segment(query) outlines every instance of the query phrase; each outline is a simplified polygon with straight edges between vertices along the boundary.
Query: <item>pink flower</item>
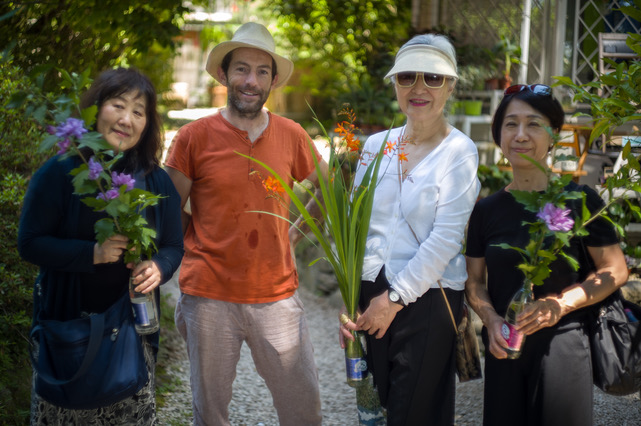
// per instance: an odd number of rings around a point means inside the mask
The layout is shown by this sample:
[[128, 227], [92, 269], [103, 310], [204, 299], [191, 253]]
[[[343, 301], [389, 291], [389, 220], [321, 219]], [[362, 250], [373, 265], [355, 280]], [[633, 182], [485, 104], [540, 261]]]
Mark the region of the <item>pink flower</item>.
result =
[[130, 174], [128, 174], [112, 172], [112, 183], [114, 188], [118, 188], [122, 185], [126, 185], [126, 190], [129, 191], [133, 189], [136, 180], [132, 178]]
[[537, 217], [544, 220], [549, 230], [556, 232], [557, 231], [567, 232], [571, 230], [574, 224], [574, 219], [567, 217], [570, 213], [570, 209], [556, 207], [551, 203], [547, 203], [542, 210], [537, 213]]
[[99, 178], [100, 174], [103, 170], [103, 168], [101, 164], [95, 160], [95, 157], [91, 157], [88, 163], [89, 173], [88, 177], [92, 180], [95, 180]]
[[113, 188], [104, 193], [100, 193], [96, 198], [101, 199], [107, 201], [112, 200], [118, 197], [119, 193], [118, 189]]

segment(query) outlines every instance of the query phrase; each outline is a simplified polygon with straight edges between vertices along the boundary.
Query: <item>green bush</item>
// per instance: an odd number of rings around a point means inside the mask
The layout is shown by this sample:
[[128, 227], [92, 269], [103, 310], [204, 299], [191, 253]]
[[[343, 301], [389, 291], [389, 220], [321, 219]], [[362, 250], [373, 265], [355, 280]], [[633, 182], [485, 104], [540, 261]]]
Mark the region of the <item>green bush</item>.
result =
[[7, 103], [12, 93], [18, 90], [27, 88], [29, 83], [18, 68], [12, 65], [11, 58], [5, 53], [0, 53], [0, 147], [0, 233], [4, 241], [0, 245], [0, 424], [28, 424], [31, 381], [31, 370], [28, 352], [28, 337], [32, 313], [32, 286], [38, 272], [38, 268], [22, 260], [17, 251], [17, 240], [18, 226], [23, 197], [31, 175], [42, 163], [45, 157], [38, 153], [38, 146], [42, 137], [41, 132], [28, 121], [23, 110], [7, 108]]

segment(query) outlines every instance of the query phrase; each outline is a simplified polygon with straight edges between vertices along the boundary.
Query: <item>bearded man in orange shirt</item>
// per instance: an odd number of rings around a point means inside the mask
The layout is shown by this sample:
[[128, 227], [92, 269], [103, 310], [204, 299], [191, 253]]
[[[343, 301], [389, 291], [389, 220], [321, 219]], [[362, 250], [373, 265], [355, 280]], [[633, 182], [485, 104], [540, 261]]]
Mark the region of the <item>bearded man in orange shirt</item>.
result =
[[170, 176], [180, 195], [183, 208], [189, 198], [191, 215], [184, 214], [185, 252], [179, 278], [181, 293], [175, 313], [177, 327], [186, 341], [190, 360], [192, 394], [195, 425], [229, 425], [228, 410], [241, 347], [244, 341], [249, 346], [257, 370], [271, 391], [281, 425], [321, 425], [321, 415], [318, 376], [302, 304], [297, 294], [298, 278], [292, 249], [302, 234], [289, 229], [287, 222], [277, 216], [288, 217], [288, 198], [284, 193], [285, 203], [267, 195], [262, 181], [270, 177], [266, 170], [250, 159], [239, 154], [258, 159], [271, 167], [291, 185], [307, 178], [317, 183], [314, 156], [326, 167], [301, 126], [290, 120], [271, 113], [263, 108], [271, 89], [282, 86], [292, 74], [293, 62], [275, 53], [273, 37], [263, 25], [247, 22], [237, 30], [231, 41], [222, 42], [210, 52], [206, 70], [228, 90], [228, 105], [216, 113], [181, 127], [172, 143], [166, 164]]

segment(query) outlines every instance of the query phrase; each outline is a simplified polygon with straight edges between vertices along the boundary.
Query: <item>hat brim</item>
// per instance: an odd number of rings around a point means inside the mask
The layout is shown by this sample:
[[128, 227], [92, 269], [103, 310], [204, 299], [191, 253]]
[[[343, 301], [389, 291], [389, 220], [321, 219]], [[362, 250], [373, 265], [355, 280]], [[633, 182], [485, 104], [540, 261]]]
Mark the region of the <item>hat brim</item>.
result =
[[403, 72], [421, 72], [441, 75], [458, 78], [455, 67], [445, 53], [440, 50], [427, 45], [411, 45], [398, 52], [396, 59], [395, 64], [385, 77], [388, 78], [396, 74]]
[[276, 63], [277, 69], [278, 81], [274, 87], [280, 87], [284, 85], [292, 75], [294, 67], [293, 62], [288, 59], [266, 49], [263, 49], [255, 45], [236, 41], [225, 41], [227, 42], [222, 42], [213, 48], [208, 57], [208, 60], [206, 66], [206, 71], [219, 82], [223, 85], [223, 83], [219, 78], [217, 70], [221, 65], [222, 61], [226, 54], [238, 48], [244, 47], [261, 50], [270, 55]]

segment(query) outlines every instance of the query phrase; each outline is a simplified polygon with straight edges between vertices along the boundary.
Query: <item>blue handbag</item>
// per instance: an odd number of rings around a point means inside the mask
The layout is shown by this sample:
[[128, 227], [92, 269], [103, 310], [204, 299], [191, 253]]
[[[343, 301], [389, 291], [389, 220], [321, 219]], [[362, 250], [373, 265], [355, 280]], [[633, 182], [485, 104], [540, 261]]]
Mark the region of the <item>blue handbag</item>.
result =
[[31, 340], [38, 343], [37, 355], [31, 350], [32, 364], [36, 374], [35, 392], [47, 401], [61, 407], [73, 409], [90, 409], [107, 406], [131, 396], [141, 389], [149, 380], [145, 359], [142, 337], [136, 333], [129, 294], [125, 293], [117, 302], [104, 312], [69, 321], [39, 320], [31, 332]]

